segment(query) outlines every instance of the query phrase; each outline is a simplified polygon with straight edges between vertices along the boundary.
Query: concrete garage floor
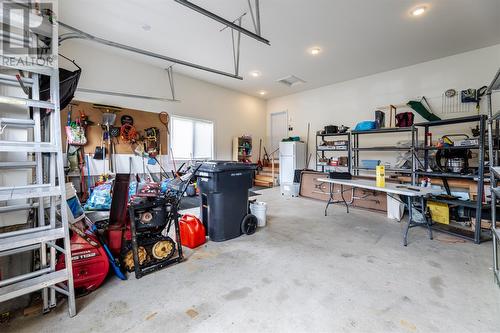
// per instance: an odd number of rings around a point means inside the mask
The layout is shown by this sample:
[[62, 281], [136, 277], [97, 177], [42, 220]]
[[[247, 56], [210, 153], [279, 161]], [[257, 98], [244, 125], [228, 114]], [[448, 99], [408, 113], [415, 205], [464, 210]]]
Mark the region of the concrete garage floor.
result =
[[277, 189], [262, 190], [259, 199], [268, 203], [268, 225], [256, 234], [221, 243], [212, 243], [187, 253], [188, 261], [140, 279], [123, 282], [111, 277], [103, 287], [88, 296], [78, 299], [78, 315], [70, 320], [64, 303], [48, 315], [15, 319], [8, 326], [0, 327], [2, 332], [238, 332], [286, 331], [309, 332], [498, 332], [500, 327], [500, 290], [493, 282], [491, 268], [491, 242], [477, 246], [469, 242], [453, 242], [454, 238], [436, 233], [434, 241], [429, 240], [424, 229], [418, 228], [411, 230], [409, 247], [401, 246], [402, 225], [386, 219], [385, 215], [354, 209], [348, 215], [340, 205], [330, 208], [328, 217], [323, 216], [324, 203], [301, 198], [283, 198]]

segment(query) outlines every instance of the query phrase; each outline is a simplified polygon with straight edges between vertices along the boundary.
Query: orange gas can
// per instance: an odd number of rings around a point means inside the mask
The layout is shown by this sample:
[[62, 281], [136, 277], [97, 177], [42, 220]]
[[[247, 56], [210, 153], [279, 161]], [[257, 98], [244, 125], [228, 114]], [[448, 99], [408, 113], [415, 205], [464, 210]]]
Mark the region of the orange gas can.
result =
[[179, 222], [180, 230], [181, 241], [182, 245], [191, 248], [195, 248], [205, 243], [206, 241], [206, 237], [205, 228], [203, 224], [195, 215], [186, 214], [182, 216]]

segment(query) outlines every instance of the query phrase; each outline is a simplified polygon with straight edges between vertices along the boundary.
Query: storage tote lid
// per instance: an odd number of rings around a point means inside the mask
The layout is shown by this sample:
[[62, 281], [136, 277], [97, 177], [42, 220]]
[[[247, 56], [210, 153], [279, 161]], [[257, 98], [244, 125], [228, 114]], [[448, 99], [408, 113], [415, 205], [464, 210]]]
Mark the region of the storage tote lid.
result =
[[256, 170], [256, 164], [238, 162], [230, 161], [221, 161], [215, 160], [213, 161], [209, 161], [203, 162], [201, 166], [198, 170], [198, 172], [208, 172], [215, 173], [227, 171], [240, 170]]

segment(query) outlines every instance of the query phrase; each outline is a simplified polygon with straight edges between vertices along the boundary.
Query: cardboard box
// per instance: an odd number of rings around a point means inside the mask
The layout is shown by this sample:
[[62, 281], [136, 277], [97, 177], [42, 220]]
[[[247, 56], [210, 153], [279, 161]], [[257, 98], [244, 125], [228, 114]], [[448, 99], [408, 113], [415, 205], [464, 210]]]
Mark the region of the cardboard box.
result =
[[[487, 220], [483, 219], [481, 221], [481, 228], [484, 229], [491, 229], [492, 225], [492, 221], [491, 220]], [[471, 220], [471, 230], [475, 230], [476, 220], [476, 218], [472, 217]]]
[[[329, 192], [331, 184], [318, 181], [319, 178], [328, 178], [330, 174], [321, 172], [309, 171], [303, 171], [301, 174], [300, 196], [320, 200], [326, 202], [330, 196]], [[355, 188], [354, 193], [355, 199], [351, 207], [363, 208], [386, 213], [387, 209], [387, 196], [385, 192], [376, 191], [359, 188]], [[351, 187], [344, 186], [344, 197], [347, 202], [351, 201], [352, 195]], [[335, 185], [334, 200], [338, 201], [342, 200], [341, 194], [337, 192], [340, 188], [340, 185]]]

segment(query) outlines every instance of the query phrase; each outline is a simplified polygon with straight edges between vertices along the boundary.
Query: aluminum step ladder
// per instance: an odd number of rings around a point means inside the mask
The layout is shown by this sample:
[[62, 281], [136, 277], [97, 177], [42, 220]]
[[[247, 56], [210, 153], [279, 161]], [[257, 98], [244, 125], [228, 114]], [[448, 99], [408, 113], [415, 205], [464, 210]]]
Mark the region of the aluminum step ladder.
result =
[[488, 124], [489, 152], [490, 182], [492, 208], [491, 212], [493, 247], [493, 263], [494, 279], [500, 287], [500, 225], [497, 225], [497, 218], [496, 213], [497, 203], [500, 198], [500, 186], [498, 181], [500, 177], [499, 151], [498, 150], [500, 142], [499, 131], [500, 115], [500, 111], [493, 113], [492, 100], [492, 94], [495, 92], [500, 92], [500, 69], [499, 69], [487, 90]]
[[[25, 128], [33, 139], [25, 142], [4, 140], [0, 134], [0, 152], [24, 152], [28, 158], [24, 162], [0, 160], [0, 173], [7, 169], [31, 169], [34, 180], [31, 184], [23, 184], [16, 186], [0, 186], [0, 214], [31, 210], [36, 214], [36, 222], [22, 230], [0, 233], [0, 256], [15, 255], [27, 251], [39, 251], [40, 264], [37, 270], [29, 273], [0, 280], [0, 302], [38, 291], [42, 291], [43, 307], [44, 313], [56, 306], [56, 292], [68, 297], [69, 316], [74, 316], [76, 311], [71, 258], [69, 229], [66, 210], [65, 183], [63, 165], [59, 96], [58, 37], [58, 25], [56, 20], [50, 20], [35, 8], [31, 8], [28, 2], [15, 2], [3, 1], [19, 5], [21, 10], [28, 10], [30, 15], [37, 15], [50, 24], [52, 34], [46, 54], [40, 54], [38, 36], [33, 33], [28, 24], [22, 32], [20, 38], [28, 38], [36, 44], [36, 60], [29, 64], [23, 63], [18, 66], [10, 60], [13, 56], [4, 54], [3, 49], [0, 58], [0, 109], [8, 104], [26, 108], [27, 114], [31, 108], [31, 119], [0, 118], [0, 128]], [[42, 74], [50, 77], [50, 101], [40, 101], [39, 81]], [[57, 254], [65, 256], [66, 268], [56, 271]], [[52, 1], [52, 12], [57, 13], [57, 1]], [[18, 71], [22, 71], [23, 76], [17, 77]], [[30, 88], [28, 97], [25, 93], [26, 88]], [[25, 199], [25, 203], [19, 203], [19, 199]], [[2, 35], [6, 34], [1, 25]], [[14, 92], [7, 94], [3, 91]]]

